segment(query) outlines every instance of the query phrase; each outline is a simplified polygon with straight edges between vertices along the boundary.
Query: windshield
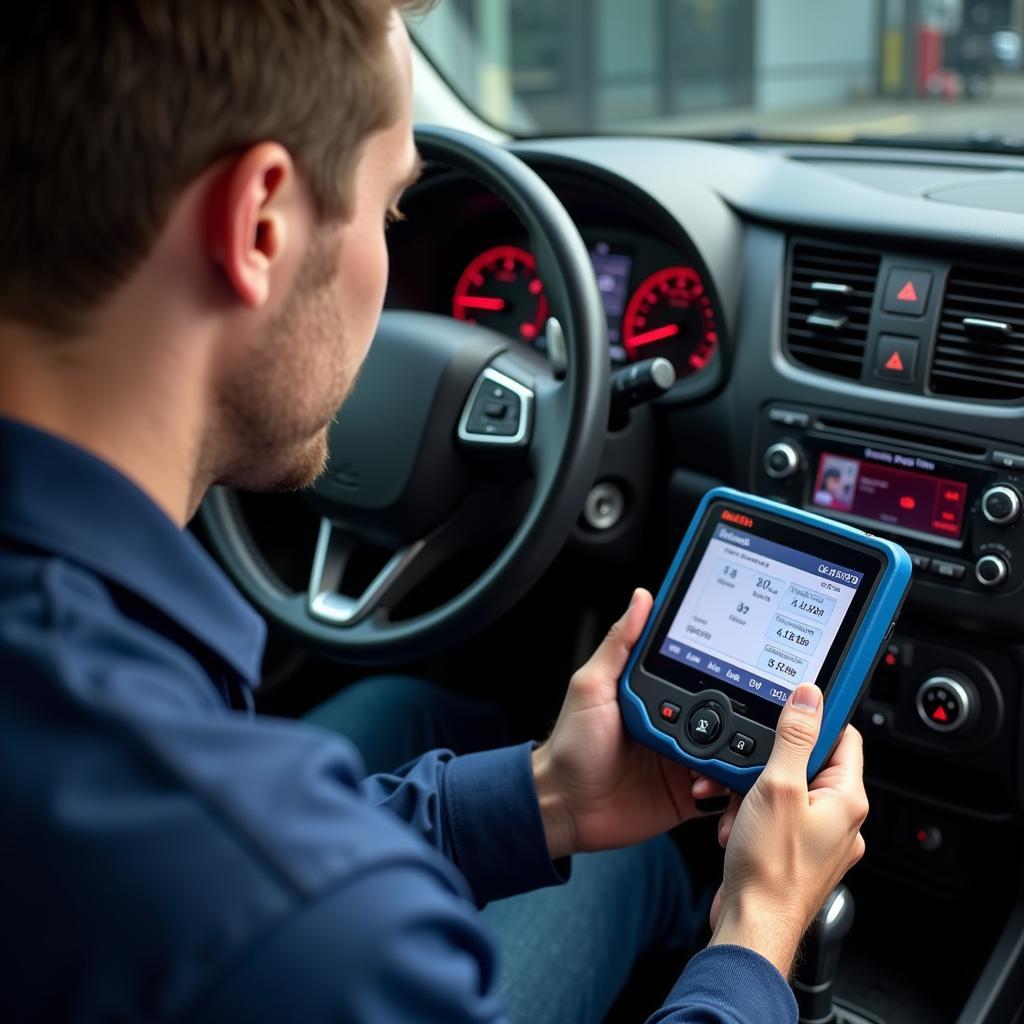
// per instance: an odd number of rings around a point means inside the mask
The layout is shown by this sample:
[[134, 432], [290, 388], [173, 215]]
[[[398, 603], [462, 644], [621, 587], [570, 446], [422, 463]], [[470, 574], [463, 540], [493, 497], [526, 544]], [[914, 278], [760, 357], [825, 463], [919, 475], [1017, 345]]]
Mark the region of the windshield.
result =
[[1024, 31], [1024, 0], [523, 0], [445, 0], [413, 30], [419, 45], [470, 107], [490, 122], [515, 135], [604, 132], [849, 141], [858, 139], [999, 148], [1024, 145], [1024, 83], [1021, 36]]

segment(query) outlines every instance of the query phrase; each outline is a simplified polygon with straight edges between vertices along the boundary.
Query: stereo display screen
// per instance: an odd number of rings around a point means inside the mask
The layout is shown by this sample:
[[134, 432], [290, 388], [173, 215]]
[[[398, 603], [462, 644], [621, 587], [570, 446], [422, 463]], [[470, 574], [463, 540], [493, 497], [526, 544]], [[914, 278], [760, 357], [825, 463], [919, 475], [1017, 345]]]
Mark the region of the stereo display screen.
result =
[[863, 458], [825, 451], [820, 455], [811, 495], [811, 504], [822, 509], [916, 532], [958, 540], [963, 531], [968, 485], [964, 482], [931, 475], [928, 468], [933, 465], [927, 459], [867, 448]]

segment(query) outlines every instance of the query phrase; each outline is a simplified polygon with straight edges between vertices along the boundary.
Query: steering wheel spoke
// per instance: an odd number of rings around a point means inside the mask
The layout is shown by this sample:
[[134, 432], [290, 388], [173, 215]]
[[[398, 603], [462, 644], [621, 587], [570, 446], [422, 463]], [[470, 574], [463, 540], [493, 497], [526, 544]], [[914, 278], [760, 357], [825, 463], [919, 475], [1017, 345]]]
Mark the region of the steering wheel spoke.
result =
[[322, 518], [308, 588], [308, 612], [314, 619], [339, 627], [353, 626], [379, 611], [387, 612], [401, 601], [429, 572], [429, 559], [422, 557], [429, 543], [421, 539], [396, 551], [358, 595], [352, 596], [343, 592], [341, 588], [358, 543], [351, 535], [327, 518]]

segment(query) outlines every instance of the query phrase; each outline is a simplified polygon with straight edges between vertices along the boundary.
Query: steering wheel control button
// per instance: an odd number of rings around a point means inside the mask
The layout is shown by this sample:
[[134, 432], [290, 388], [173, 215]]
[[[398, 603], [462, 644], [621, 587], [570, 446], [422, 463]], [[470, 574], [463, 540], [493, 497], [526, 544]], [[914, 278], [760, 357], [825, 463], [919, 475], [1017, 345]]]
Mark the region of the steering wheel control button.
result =
[[890, 382], [904, 384], [913, 383], [916, 377], [916, 368], [919, 345], [918, 339], [894, 335], [882, 334], [878, 340], [874, 370], [875, 376]]
[[625, 497], [623, 491], [616, 484], [606, 481], [597, 484], [592, 488], [584, 502], [583, 517], [585, 524], [594, 530], [601, 532], [611, 529], [621, 521], [625, 511]]
[[715, 742], [722, 731], [722, 716], [714, 705], [701, 705], [692, 712], [687, 725], [687, 731], [690, 739], [698, 745], [707, 746]]
[[659, 710], [659, 718], [664, 722], [668, 724], [673, 724], [678, 720], [680, 713], [680, 706], [667, 701], [663, 701]]
[[795, 474], [800, 467], [800, 456], [794, 445], [784, 442], [778, 442], [770, 446], [764, 453], [763, 463], [766, 474], [773, 479], [785, 479]]
[[972, 709], [971, 697], [967, 688], [959, 681], [949, 676], [936, 675], [926, 680], [919, 689], [916, 702], [918, 713], [924, 723], [934, 730], [945, 733], [952, 733], [963, 727]]
[[966, 568], [963, 564], [943, 559], [933, 558], [930, 563], [930, 571], [934, 574], [948, 579], [957, 580], [963, 579], [966, 573]]
[[975, 565], [975, 577], [980, 584], [987, 588], [995, 588], [1004, 583], [1009, 576], [1009, 567], [1005, 559], [998, 555], [989, 554], [979, 558]]
[[890, 269], [883, 301], [883, 311], [899, 315], [922, 316], [926, 310], [933, 279], [932, 272], [908, 268], [894, 267]]
[[729, 744], [729, 750], [740, 756], [747, 757], [751, 755], [755, 748], [755, 741], [750, 737], [738, 732], [736, 732], [732, 737]]
[[1020, 518], [1022, 509], [1022, 502], [1020, 493], [1014, 488], [1008, 485], [1000, 484], [988, 488], [981, 497], [981, 510], [986, 520], [994, 525], [1001, 526], [1010, 526]]
[[457, 430], [461, 441], [480, 444], [520, 444], [526, 439], [533, 395], [530, 390], [495, 369], [487, 367], [478, 379], [465, 408]]

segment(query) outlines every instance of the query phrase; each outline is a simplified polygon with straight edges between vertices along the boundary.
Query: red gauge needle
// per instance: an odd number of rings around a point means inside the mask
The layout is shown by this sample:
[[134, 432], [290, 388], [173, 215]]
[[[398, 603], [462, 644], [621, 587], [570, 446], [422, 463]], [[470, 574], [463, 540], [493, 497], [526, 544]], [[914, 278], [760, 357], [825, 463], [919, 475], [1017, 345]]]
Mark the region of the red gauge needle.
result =
[[460, 307], [477, 309], [491, 311], [499, 311], [504, 309], [505, 305], [505, 300], [500, 298], [494, 297], [464, 295], [456, 297], [455, 302]]
[[680, 328], [678, 324], [670, 324], [662, 327], [638, 334], [629, 339], [627, 343], [629, 347], [636, 347], [652, 343], [672, 336], [679, 333]]

